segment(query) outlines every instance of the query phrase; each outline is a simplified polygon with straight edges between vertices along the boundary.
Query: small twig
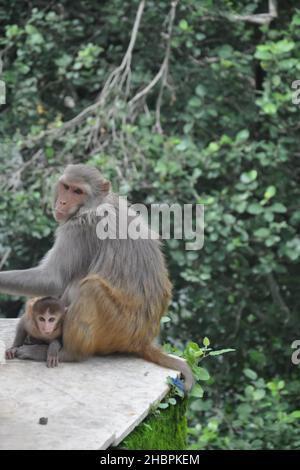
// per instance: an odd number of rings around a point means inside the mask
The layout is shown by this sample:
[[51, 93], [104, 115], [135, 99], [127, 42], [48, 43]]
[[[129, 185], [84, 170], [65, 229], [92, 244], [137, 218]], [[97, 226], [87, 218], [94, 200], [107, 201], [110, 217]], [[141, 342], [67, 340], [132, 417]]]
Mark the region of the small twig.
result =
[[170, 17], [168, 29], [168, 38], [166, 51], [164, 59], [161, 65], [159, 70], [150, 83], [136, 94], [128, 103], [130, 107], [131, 107], [149, 93], [155, 86], [161, 79], [162, 81], [160, 91], [157, 102], [156, 109], [156, 127], [158, 131], [162, 132], [160, 121], [160, 110], [163, 90], [167, 84], [168, 70], [171, 45], [172, 32], [176, 9], [179, 0], [174, 0], [171, 5]]
[[244, 301], [240, 301], [242, 302], [240, 303], [236, 317], [236, 320], [234, 329], [231, 335], [230, 334], [230, 338], [234, 338], [236, 337], [239, 330], [242, 316], [243, 311], [245, 307], [245, 303]]
[[8, 248], [4, 254], [1, 260], [0, 265], [0, 271], [5, 264], [7, 260], [10, 255], [11, 251], [11, 248]]
[[290, 315], [290, 311], [283, 298], [281, 295], [279, 286], [273, 274], [269, 273], [268, 275], [267, 273], [267, 279], [269, 284], [270, 290], [274, 303], [278, 305], [280, 309], [285, 315], [286, 316], [285, 323], [289, 321]]
[[218, 57], [204, 57], [201, 59], [197, 59], [191, 55], [189, 55], [189, 57], [191, 60], [193, 62], [198, 65], [204, 65], [211, 64], [215, 63], [220, 62], [220, 58]]
[[161, 85], [156, 105], [156, 122], [155, 127], [157, 131], [161, 134], [163, 133], [160, 117], [161, 113], [162, 95], [163, 96], [164, 89], [167, 85], [169, 66], [171, 47], [171, 43], [173, 28], [176, 12], [176, 8], [179, 0], [177, 0], [172, 2], [171, 6], [170, 17], [168, 28], [168, 37], [166, 51], [164, 61], [162, 67], [162, 76]]
[[147, 95], [150, 90], [158, 83], [162, 76], [164, 71], [164, 62], [163, 62], [158, 72], [148, 85], [139, 92], [129, 101], [129, 105], [132, 105], [139, 100], [144, 96]]
[[[100, 94], [98, 101], [102, 101], [105, 97], [109, 89], [114, 88], [120, 78], [120, 75], [125, 68], [125, 77], [130, 71], [130, 67], [132, 58], [132, 54], [135, 44], [143, 12], [145, 5], [145, 0], [142, 0], [139, 5], [136, 16], [130, 39], [129, 45], [121, 63], [111, 74], [108, 78]], [[123, 75], [121, 79], [120, 86], [122, 86], [125, 80]]]
[[272, 20], [278, 16], [276, 4], [276, 0], [269, 0], [268, 4], [269, 6], [269, 12], [267, 13], [248, 15], [242, 15], [234, 14], [224, 15], [231, 21], [241, 21], [248, 22], [261, 25], [270, 23]]

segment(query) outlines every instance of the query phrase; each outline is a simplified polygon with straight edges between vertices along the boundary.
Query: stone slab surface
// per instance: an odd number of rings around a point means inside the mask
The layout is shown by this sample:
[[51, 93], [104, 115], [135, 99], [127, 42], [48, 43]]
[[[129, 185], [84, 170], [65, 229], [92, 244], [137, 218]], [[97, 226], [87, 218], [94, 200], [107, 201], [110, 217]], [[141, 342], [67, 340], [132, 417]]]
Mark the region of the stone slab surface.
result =
[[[103, 357], [95, 357], [81, 363], [64, 363], [53, 369], [48, 369], [44, 363], [36, 363], [32, 361], [22, 361], [17, 359], [0, 364], [0, 450], [9, 449], [31, 449], [35, 450], [58, 449], [101, 450], [120, 443], [147, 415], [150, 407], [155, 401], [163, 398], [169, 389], [166, 380], [168, 376], [176, 377], [178, 373], [134, 357], [123, 355], [114, 355]], [[14, 336], [17, 320], [0, 319], [0, 342], [5, 343], [6, 347], [10, 346]], [[47, 425], [38, 424], [41, 417], [49, 418]]]

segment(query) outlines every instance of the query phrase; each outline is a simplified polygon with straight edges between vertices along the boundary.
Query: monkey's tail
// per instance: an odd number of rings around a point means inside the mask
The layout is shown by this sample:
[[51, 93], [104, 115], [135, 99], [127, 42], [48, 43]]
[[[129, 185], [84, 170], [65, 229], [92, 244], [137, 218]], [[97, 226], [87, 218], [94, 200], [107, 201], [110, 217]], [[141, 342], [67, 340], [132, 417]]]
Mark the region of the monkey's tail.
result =
[[173, 355], [169, 355], [163, 352], [160, 348], [152, 344], [147, 346], [144, 350], [138, 352], [138, 355], [148, 361], [155, 363], [164, 367], [176, 370], [182, 373], [185, 381], [184, 386], [186, 392], [189, 392], [195, 383], [193, 375], [191, 369], [185, 360]]

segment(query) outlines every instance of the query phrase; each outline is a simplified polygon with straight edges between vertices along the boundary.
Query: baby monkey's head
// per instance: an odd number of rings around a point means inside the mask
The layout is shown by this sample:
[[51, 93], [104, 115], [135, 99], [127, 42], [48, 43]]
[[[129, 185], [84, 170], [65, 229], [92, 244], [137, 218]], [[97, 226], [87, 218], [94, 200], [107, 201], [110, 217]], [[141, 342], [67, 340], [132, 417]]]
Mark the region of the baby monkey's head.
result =
[[57, 336], [61, 335], [63, 319], [65, 314], [66, 309], [62, 301], [56, 298], [52, 297], [43, 297], [36, 300], [32, 306], [32, 315], [38, 329], [42, 335], [46, 337], [51, 336], [57, 331]]

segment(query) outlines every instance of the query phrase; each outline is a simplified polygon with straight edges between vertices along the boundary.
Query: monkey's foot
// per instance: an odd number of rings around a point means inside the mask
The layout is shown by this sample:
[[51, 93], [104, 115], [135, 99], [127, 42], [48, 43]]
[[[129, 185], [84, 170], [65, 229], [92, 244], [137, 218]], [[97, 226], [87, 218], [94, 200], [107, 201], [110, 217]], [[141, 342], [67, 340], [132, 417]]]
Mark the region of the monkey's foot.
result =
[[15, 356], [20, 359], [40, 361], [42, 362], [47, 360], [47, 355], [48, 345], [24, 345], [19, 347], [18, 346]]
[[12, 347], [7, 349], [5, 355], [6, 359], [14, 359], [16, 356], [16, 352], [18, 348], [16, 347]]

